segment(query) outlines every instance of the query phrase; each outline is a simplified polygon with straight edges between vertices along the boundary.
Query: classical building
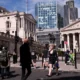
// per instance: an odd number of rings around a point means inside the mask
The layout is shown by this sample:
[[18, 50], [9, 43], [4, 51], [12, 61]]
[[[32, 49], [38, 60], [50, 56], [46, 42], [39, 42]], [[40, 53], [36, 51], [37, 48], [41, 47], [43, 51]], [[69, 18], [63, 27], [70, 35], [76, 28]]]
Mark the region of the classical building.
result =
[[78, 18], [78, 10], [75, 6], [75, 4], [74, 0], [67, 0], [66, 3], [66, 5], [64, 5], [64, 26], [68, 26], [66, 25], [70, 24]]
[[55, 43], [57, 46], [58, 47], [60, 43], [60, 33], [58, 29], [59, 28], [56, 28], [52, 29], [42, 29], [44, 30], [39, 29], [41, 30], [37, 29], [36, 31], [37, 37], [37, 41], [38, 41], [43, 44], [49, 44], [50, 42], [49, 34], [50, 34], [54, 35], [55, 41]]
[[67, 49], [72, 50], [77, 49], [75, 50], [80, 51], [80, 19], [78, 19], [71, 24], [65, 27], [60, 30], [60, 42], [64, 41], [64, 49], [66, 52]]
[[17, 35], [21, 38], [26, 38], [27, 36], [27, 38], [31, 36], [35, 39], [33, 40], [36, 40], [36, 21], [32, 15], [30, 14], [26, 14], [25, 12], [13, 11], [15, 12], [10, 12], [4, 8], [0, 7], [0, 32], [2, 32], [12, 35], [16, 36], [15, 35], [16, 29], [17, 31]]

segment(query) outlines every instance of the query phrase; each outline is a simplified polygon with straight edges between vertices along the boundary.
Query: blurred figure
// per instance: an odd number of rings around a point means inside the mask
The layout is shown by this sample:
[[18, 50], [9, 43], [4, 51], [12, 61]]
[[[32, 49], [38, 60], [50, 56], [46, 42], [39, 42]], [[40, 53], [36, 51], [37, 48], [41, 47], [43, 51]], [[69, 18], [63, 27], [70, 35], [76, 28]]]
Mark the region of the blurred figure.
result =
[[32, 64], [35, 69], [36, 67], [36, 52], [34, 51], [31, 52]]
[[67, 50], [65, 53], [65, 65], [67, 65], [69, 60], [69, 52], [71, 51]]
[[7, 76], [10, 77], [11, 76], [10, 71], [10, 59], [12, 55], [8, 49], [9, 48], [6, 48], [7, 52], [8, 60], [8, 64], [6, 69], [7, 73]]
[[0, 54], [1, 67], [1, 76], [3, 80], [4, 78], [4, 76], [8, 74], [7, 73], [6, 69], [8, 65], [8, 56], [7, 51], [5, 47], [2, 47], [2, 50]]
[[[0, 48], [0, 56], [1, 58], [2, 49], [1, 45]], [[1, 74], [1, 60], [0, 62], [0, 76]]]
[[[20, 48], [20, 61], [22, 69], [22, 75], [21, 80], [26, 80], [31, 73], [31, 55], [30, 50], [29, 43], [27, 39], [23, 39], [23, 43]], [[26, 68], [27, 70], [27, 75], [26, 72]]]
[[17, 58], [16, 60], [17, 57], [15, 52], [15, 48], [13, 52], [13, 61], [14, 65], [17, 61], [16, 62]]
[[69, 57], [69, 62], [71, 62], [74, 66], [74, 57], [75, 57], [73, 52], [71, 51], [73, 50], [70, 50]]
[[52, 70], [53, 64], [55, 66], [56, 70], [56, 75], [58, 75], [58, 69], [55, 65], [55, 63], [58, 63], [58, 59], [57, 52], [54, 47], [55, 47], [54, 44], [50, 44], [49, 51], [49, 72], [47, 76], [50, 77], [52, 76]]
[[43, 55], [43, 68], [45, 69], [48, 65], [48, 50], [45, 46], [44, 49], [42, 53]]

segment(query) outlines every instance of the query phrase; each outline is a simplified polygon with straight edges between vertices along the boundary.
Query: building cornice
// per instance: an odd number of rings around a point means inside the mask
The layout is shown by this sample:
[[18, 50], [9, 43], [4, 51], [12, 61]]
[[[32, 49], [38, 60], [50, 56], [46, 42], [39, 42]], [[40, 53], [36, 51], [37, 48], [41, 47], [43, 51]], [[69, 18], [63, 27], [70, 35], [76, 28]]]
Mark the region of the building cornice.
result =
[[[21, 12], [16, 11], [7, 13], [2, 13], [1, 12], [0, 17], [10, 16], [14, 16], [12, 15], [16, 16], [18, 14], [20, 16], [22, 16], [26, 17], [27, 20], [31, 20], [30, 21], [35, 23], [36, 25], [36, 20], [34, 18], [31, 14], [26, 14], [25, 12]], [[29, 17], [32, 16], [32, 19]]]
[[[70, 27], [80, 22], [80, 19], [77, 20], [71, 24], [70, 24], [67, 26], [59, 30], [62, 32], [67, 31], [66, 29], [65, 31], [65, 29]], [[71, 29], [70, 28], [70, 30], [71, 30]]]
[[9, 16], [15, 15], [19, 12], [18, 11], [14, 11], [14, 12], [5, 13], [1, 13], [0, 16], [0, 17]]

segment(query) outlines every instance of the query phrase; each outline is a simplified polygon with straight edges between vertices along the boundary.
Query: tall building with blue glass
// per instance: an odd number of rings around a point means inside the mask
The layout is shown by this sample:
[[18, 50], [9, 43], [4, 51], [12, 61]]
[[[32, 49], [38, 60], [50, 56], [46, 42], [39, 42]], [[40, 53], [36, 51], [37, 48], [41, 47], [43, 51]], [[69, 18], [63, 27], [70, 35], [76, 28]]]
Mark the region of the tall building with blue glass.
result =
[[56, 0], [52, 1], [54, 2], [40, 2], [35, 5], [35, 14], [37, 22], [37, 24], [38, 28], [45, 29], [57, 28], [57, 13], [56, 9], [57, 11], [56, 7], [57, 9], [56, 4]]

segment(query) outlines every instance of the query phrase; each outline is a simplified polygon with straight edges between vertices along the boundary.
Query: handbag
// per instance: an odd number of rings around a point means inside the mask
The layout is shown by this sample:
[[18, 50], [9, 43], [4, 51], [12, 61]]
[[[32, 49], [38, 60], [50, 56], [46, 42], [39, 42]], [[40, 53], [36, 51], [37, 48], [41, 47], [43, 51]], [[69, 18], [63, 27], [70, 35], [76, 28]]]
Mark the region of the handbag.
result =
[[56, 68], [59, 68], [59, 64], [57, 60], [55, 63]]

